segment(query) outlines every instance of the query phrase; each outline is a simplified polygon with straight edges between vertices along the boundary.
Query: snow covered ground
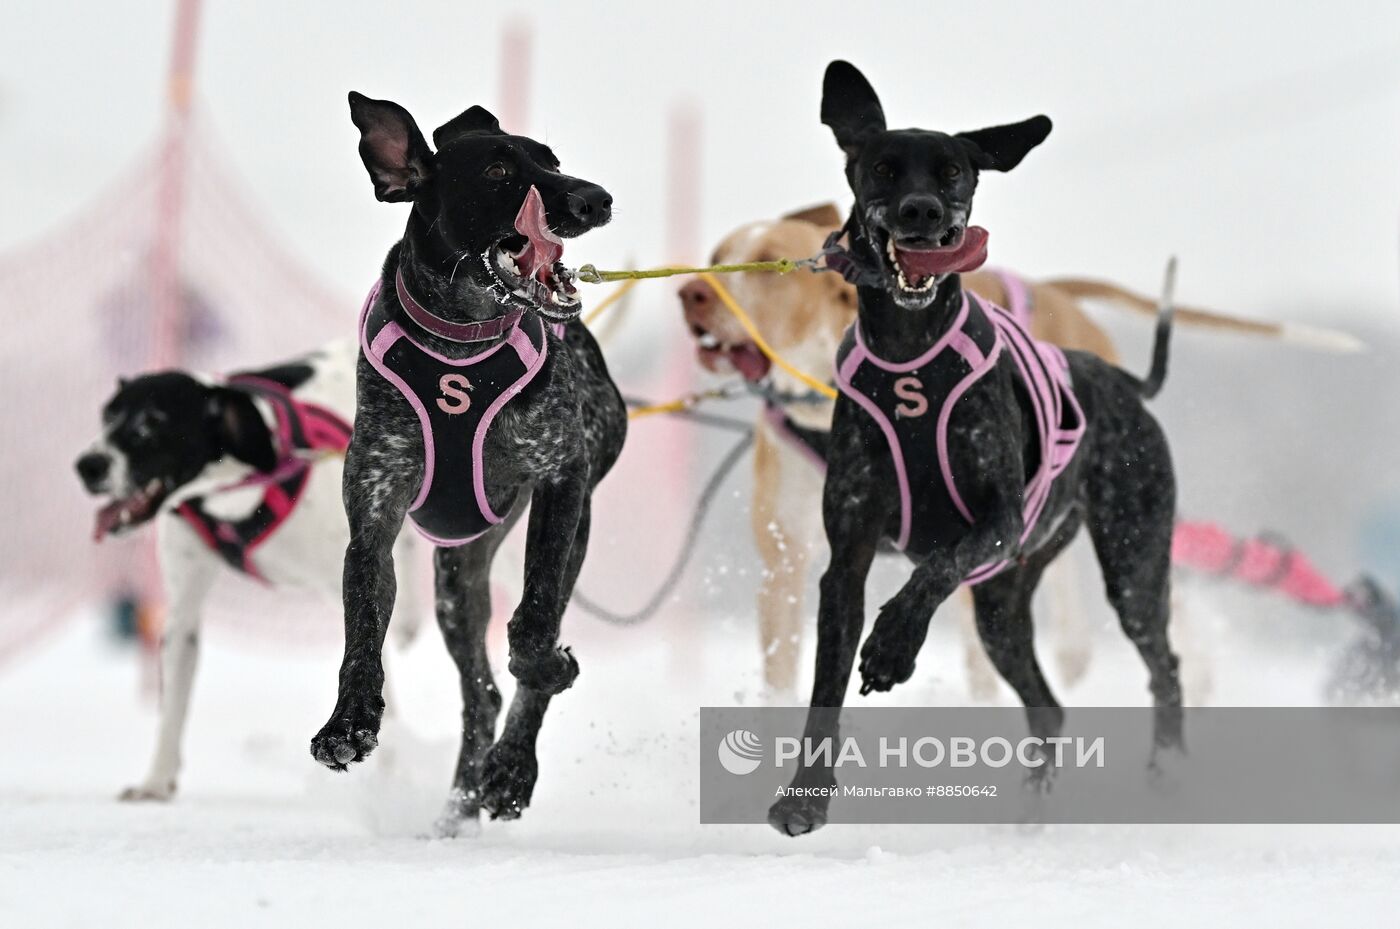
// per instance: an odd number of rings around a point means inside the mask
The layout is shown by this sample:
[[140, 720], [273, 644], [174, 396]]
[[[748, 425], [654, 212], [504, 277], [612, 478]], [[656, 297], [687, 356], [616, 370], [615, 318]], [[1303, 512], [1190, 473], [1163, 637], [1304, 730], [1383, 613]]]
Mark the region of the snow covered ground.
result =
[[[697, 707], [757, 700], [756, 658], [748, 624], [734, 619], [691, 628], [675, 621], [623, 631], [572, 615], [565, 629], [584, 667], [576, 687], [557, 701], [542, 737], [542, 775], [533, 805], [518, 823], [486, 823], [479, 837], [447, 841], [425, 837], [451, 769], [458, 697], [450, 666], [432, 626], [392, 667], [398, 720], [388, 725], [373, 761], [339, 777], [315, 766], [305, 746], [331, 706], [338, 649], [332, 645], [288, 651], [214, 623], [206, 636], [179, 798], [166, 807], [118, 804], [114, 794], [142, 773], [153, 735], [154, 709], [142, 692], [138, 663], [99, 634], [96, 617], [83, 617], [0, 675], [4, 746], [0, 761], [0, 922], [6, 926], [313, 925], [567, 924], [688, 926], [826, 924], [996, 926], [1023, 920], [1042, 926], [1235, 924], [1242, 917], [1280, 927], [1368, 924], [1400, 903], [1400, 827], [1054, 826], [1034, 834], [1006, 827], [832, 827], [800, 840], [781, 837], [764, 826], [701, 826], [697, 823]], [[1199, 592], [1186, 605], [1210, 630], [1215, 703], [1314, 703], [1332, 643], [1294, 636], [1261, 653], [1257, 633], [1274, 618], [1225, 624]], [[1104, 629], [1089, 677], [1063, 697], [1078, 705], [1144, 702], [1141, 668], [1115, 631]], [[882, 699], [906, 703], [964, 703], [957, 641], [942, 622], [910, 687]]]

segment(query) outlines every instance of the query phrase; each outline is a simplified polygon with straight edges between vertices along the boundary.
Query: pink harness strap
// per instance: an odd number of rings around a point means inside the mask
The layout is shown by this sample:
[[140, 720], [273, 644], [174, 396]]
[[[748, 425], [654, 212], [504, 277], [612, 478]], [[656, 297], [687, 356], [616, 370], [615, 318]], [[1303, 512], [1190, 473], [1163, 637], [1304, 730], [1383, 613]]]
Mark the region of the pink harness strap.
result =
[[1020, 326], [1028, 332], [1030, 331], [1034, 307], [1029, 285], [1022, 277], [1006, 270], [996, 269], [991, 271], [1001, 283], [1007, 299], [1006, 309]]
[[[1085, 431], [1084, 416], [1070, 385], [1068, 363], [1062, 351], [1052, 344], [1035, 340], [1008, 312], [988, 304], [986, 310], [1011, 354], [1035, 412], [1041, 452], [1040, 465], [1026, 486], [1023, 502], [1023, 531], [1021, 539], [1023, 544], [1035, 529], [1056, 477], [1068, 467]], [[989, 577], [1004, 567], [1004, 563], [985, 576]], [[1063, 427], [1066, 422], [1073, 423], [1069, 429]]]
[[328, 408], [296, 399], [284, 385], [255, 375], [241, 374], [228, 378], [230, 387], [240, 388], [265, 401], [273, 412], [272, 436], [279, 463], [268, 473], [255, 472], [242, 480], [213, 492], [217, 494], [245, 487], [262, 487], [263, 498], [251, 514], [236, 521], [213, 516], [205, 508], [201, 497], [182, 502], [176, 511], [206, 544], [233, 567], [260, 580], [265, 580], [252, 562], [253, 553], [279, 530], [299, 504], [313, 463], [309, 455], [320, 452], [343, 453], [348, 446], [352, 427]]
[[776, 435], [783, 441], [793, 446], [815, 467], [820, 471], [826, 471], [827, 464], [822, 452], [814, 445], [812, 436], [823, 436], [827, 433], [808, 429], [800, 429], [789, 417], [782, 407], [772, 402], [766, 402], [763, 411], [764, 418]]

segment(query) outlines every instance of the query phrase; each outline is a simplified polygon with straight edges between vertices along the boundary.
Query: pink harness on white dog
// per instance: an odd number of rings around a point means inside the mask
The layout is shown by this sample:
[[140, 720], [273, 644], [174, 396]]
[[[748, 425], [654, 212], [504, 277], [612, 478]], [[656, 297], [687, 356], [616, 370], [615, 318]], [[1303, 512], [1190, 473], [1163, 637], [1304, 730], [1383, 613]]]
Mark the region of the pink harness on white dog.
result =
[[256, 375], [232, 375], [226, 385], [265, 401], [273, 412], [275, 424], [271, 435], [278, 462], [270, 473], [256, 473], [228, 487], [219, 489], [215, 494], [245, 487], [262, 487], [264, 496], [254, 512], [238, 520], [215, 516], [206, 510], [204, 497], [194, 497], [180, 504], [175, 511], [215, 553], [237, 570], [264, 581], [251, 560], [255, 550], [269, 539], [291, 516], [305, 489], [315, 453], [344, 453], [350, 441], [352, 427], [328, 408], [296, 399], [284, 385]]

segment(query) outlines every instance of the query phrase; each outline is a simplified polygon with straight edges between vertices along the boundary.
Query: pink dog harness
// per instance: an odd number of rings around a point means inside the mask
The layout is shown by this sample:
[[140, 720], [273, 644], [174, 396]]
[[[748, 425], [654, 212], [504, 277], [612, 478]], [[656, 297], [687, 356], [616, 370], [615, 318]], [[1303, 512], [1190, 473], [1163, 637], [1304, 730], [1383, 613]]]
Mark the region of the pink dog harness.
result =
[[[795, 448], [819, 470], [825, 471], [829, 431], [809, 428], [798, 424], [777, 400], [768, 397], [764, 402], [764, 418], [779, 438]], [[999, 279], [1007, 296], [1007, 310], [1022, 327], [1029, 330], [1033, 311], [1033, 301], [1030, 289], [1023, 279], [1007, 271], [991, 270]]]
[[266, 402], [274, 412], [275, 426], [272, 437], [279, 461], [271, 472], [255, 474], [215, 493], [251, 486], [263, 487], [263, 499], [251, 514], [235, 521], [214, 516], [205, 509], [203, 497], [194, 497], [180, 504], [175, 511], [207, 545], [233, 568], [263, 581], [251, 560], [254, 551], [271, 537], [292, 514], [307, 484], [315, 453], [344, 453], [351, 438], [351, 426], [329, 409], [294, 398], [286, 386], [256, 375], [233, 375], [226, 384]]
[[378, 281], [365, 301], [360, 324], [362, 350], [376, 371], [399, 390], [415, 411], [421, 424], [425, 458], [423, 480], [408, 516], [420, 533], [439, 546], [453, 546], [468, 543], [501, 522], [515, 501], [513, 497], [494, 509], [486, 493], [483, 447], [492, 423], [504, 408], [528, 386], [546, 362], [547, 338], [544, 321], [536, 314], [516, 311], [483, 323], [453, 323], [430, 314], [409, 295], [400, 274], [396, 281], [399, 301], [414, 322], [437, 335], [459, 342], [501, 340], [485, 351], [462, 360], [445, 357], [418, 342], [377, 303], [381, 285]]
[[[919, 557], [955, 542], [976, 519], [959, 492], [957, 477], [952, 471], [948, 426], [953, 409], [966, 392], [994, 368], [1004, 350], [1014, 359], [1018, 390], [1023, 390], [1036, 419], [1036, 457], [1028, 462], [1028, 477], [1022, 500], [1023, 543], [1030, 537], [1048, 498], [1053, 481], [1069, 465], [1084, 433], [1084, 416], [1072, 390], [1066, 359], [1058, 347], [1034, 340], [1013, 314], [964, 290], [958, 317], [945, 335], [921, 357], [899, 364], [878, 358], [866, 347], [857, 322], [848, 331], [837, 356], [837, 387], [870, 415], [887, 439], [900, 492], [900, 526], [895, 545]], [[999, 573], [1010, 562], [1003, 560], [979, 566], [964, 580], [973, 585]], [[1013, 303], [1028, 307], [1025, 285], [1010, 275], [1003, 276]]]

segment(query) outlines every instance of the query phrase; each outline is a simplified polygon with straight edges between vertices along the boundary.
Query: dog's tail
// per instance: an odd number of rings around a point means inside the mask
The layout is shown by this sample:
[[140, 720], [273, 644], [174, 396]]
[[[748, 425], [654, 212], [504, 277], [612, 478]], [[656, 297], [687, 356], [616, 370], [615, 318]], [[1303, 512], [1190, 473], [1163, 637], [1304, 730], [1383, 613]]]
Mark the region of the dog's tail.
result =
[[1177, 261], [1174, 255], [1168, 261], [1161, 299], [1157, 309], [1157, 322], [1153, 347], [1151, 367], [1147, 376], [1141, 381], [1140, 394], [1145, 399], [1153, 399], [1160, 391], [1167, 376], [1171, 330], [1175, 314], [1174, 295]]
[[[1292, 322], [1275, 323], [1241, 318], [1210, 310], [1181, 306], [1176, 311], [1176, 321], [1183, 325], [1271, 338], [1308, 348], [1333, 352], [1354, 352], [1364, 349], [1364, 343], [1351, 334], [1333, 329]], [[1149, 299], [1112, 283], [1078, 278], [1067, 278], [1043, 282], [1074, 298], [1099, 300], [1145, 314], [1157, 314], [1159, 306]]]

